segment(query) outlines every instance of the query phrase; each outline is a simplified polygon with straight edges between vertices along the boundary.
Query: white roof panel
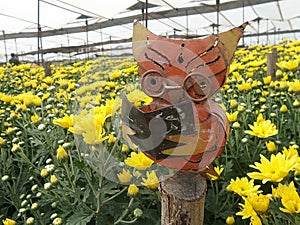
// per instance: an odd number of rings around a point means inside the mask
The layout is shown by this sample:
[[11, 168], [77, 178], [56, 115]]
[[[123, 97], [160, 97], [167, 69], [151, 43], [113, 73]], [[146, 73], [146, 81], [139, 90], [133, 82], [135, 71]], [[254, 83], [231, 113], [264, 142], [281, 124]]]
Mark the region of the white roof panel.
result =
[[[108, 21], [112, 22], [121, 18], [132, 16], [140, 19], [145, 18], [145, 11], [138, 7], [144, 7], [146, 0], [74, 0], [16, 0], [12, 1], [4, 0], [0, 0], [0, 18], [1, 24], [0, 31], [0, 46], [6, 45], [7, 52], [0, 51], [0, 62], [5, 58], [5, 54], [9, 55], [12, 52], [20, 53], [33, 51], [37, 50], [37, 37], [10, 39], [3, 40], [3, 33], [7, 36], [12, 33], [27, 32], [36, 32], [38, 20], [38, 1], [40, 4], [40, 22], [43, 32], [48, 30], [72, 28], [80, 26], [85, 27], [86, 25], [91, 26], [96, 23]], [[250, 25], [245, 29], [245, 36], [250, 35], [253, 36], [245, 38], [246, 44], [252, 44], [258, 41], [262, 43], [268, 43], [277, 42], [280, 37], [286, 37], [299, 38], [300, 28], [300, 11], [296, 0], [275, 0], [269, 3], [257, 4], [269, 0], [220, 0], [221, 5], [236, 5], [236, 8], [228, 10], [221, 10], [219, 16], [219, 31], [223, 31], [239, 25], [245, 21], [249, 21]], [[170, 37], [174, 35], [186, 35], [188, 30], [188, 35], [207, 35], [217, 31], [215, 24], [217, 24], [216, 0], [148, 0], [149, 5], [154, 6], [148, 9], [149, 18], [148, 27], [154, 33], [160, 35], [166, 35]], [[46, 37], [42, 37], [42, 45], [43, 49], [47, 49], [55, 47], [66, 47], [86, 44], [88, 39], [88, 44], [125, 39], [132, 37], [132, 21], [129, 23], [116, 25], [111, 27], [103, 28], [99, 25], [99, 29], [87, 32], [71, 33]], [[202, 6], [206, 9], [211, 9], [213, 12], [192, 15], [184, 14], [170, 18], [160, 12], [168, 9], [175, 15], [178, 9], [190, 7], [200, 7]], [[276, 32], [280, 31], [291, 32], [284, 34], [279, 34], [272, 37], [258, 37], [257, 32]], [[134, 10], [128, 10], [132, 5], [139, 6]], [[126, 46], [131, 43], [123, 43], [116, 46]], [[245, 7], [242, 7], [241, 2], [244, 2]], [[150, 14], [154, 12], [160, 14]]]

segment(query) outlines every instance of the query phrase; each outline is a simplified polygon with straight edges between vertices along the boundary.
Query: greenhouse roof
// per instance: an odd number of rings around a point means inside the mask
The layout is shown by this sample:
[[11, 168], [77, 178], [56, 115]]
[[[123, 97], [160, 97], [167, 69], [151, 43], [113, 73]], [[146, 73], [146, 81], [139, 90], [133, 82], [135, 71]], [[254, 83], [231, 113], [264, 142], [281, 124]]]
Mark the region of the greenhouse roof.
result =
[[[18, 53], [23, 60], [37, 60], [37, 53], [43, 52], [44, 60], [58, 60], [91, 57], [98, 55], [110, 55], [131, 54], [131, 46], [132, 24], [135, 19], [140, 21], [154, 33], [172, 38], [187, 38], [200, 37], [214, 33], [225, 31], [246, 21], [251, 22], [245, 31], [245, 36], [240, 44], [275, 44], [282, 38], [299, 39], [300, 32], [300, 11], [295, 0], [121, 0], [111, 0], [107, 1], [91, 0], [23, 0], [7, 1], [1, 0], [0, 5], [0, 18], [1, 22], [0, 43], [0, 62], [4, 62], [12, 52]], [[38, 36], [40, 40], [38, 45]]]

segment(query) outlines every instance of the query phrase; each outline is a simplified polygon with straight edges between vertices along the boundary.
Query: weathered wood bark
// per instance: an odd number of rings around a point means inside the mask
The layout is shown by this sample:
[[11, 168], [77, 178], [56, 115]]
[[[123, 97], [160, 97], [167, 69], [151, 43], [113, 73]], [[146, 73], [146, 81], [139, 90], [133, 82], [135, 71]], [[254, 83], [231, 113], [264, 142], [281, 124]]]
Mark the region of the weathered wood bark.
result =
[[199, 174], [200, 173], [192, 172], [179, 171], [179, 172], [172, 176], [168, 177], [164, 176], [160, 178], [161, 181], [159, 186], [159, 190], [161, 195], [162, 204], [161, 225], [202, 225], [204, 218], [204, 209], [206, 190], [207, 186], [206, 183], [206, 179]]
[[277, 80], [276, 79], [276, 75], [277, 65], [276, 65], [278, 57], [277, 54], [277, 49], [275, 48], [273, 48], [271, 53], [268, 53], [267, 56], [267, 74], [271, 76], [273, 81]]

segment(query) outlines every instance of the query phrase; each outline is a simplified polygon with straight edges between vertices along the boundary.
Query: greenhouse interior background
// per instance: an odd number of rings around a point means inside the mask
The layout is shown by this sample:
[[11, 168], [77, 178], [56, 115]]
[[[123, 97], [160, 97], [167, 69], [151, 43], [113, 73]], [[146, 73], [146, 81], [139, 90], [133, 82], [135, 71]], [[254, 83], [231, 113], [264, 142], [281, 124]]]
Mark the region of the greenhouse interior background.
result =
[[134, 19], [140, 21], [154, 33], [160, 35], [171, 38], [183, 38], [190, 39], [224, 31], [248, 21], [250, 25], [246, 28], [244, 36], [239, 42], [239, 46], [245, 46], [258, 44], [265, 45], [272, 44], [276, 45], [279, 41], [285, 38], [292, 39], [300, 39], [300, 11], [296, 0], [141, 0], [113, 0], [107, 1], [85, 0], [16, 0], [14, 1], [0, 1], [0, 9], [1, 30], [0, 35], [0, 64], [8, 61], [12, 52], [18, 54], [21, 61], [26, 62], [57, 61], [74, 61], [84, 59], [92, 59], [99, 56], [127, 56], [132, 54], [131, 45], [132, 27]]
[[[145, 225], [300, 225], [300, 15], [299, 0], [13, 0], [0, 0], [0, 225], [122, 225], [126, 224]], [[149, 34], [143, 25], [156, 35]], [[19, 59], [11, 57], [13, 53], [18, 55]]]

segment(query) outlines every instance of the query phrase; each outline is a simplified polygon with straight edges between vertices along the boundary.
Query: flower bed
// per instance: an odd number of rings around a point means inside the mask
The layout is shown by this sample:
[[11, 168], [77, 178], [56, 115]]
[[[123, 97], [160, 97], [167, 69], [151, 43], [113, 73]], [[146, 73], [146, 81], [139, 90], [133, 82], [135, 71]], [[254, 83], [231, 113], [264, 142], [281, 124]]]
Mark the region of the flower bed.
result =
[[[16, 66], [7, 65], [0, 68], [1, 83], [0, 87], [1, 143], [0, 192], [0, 218], [4, 224], [43, 224], [160, 224], [160, 199], [157, 189], [159, 176], [168, 172], [136, 150], [134, 146], [124, 141], [120, 129], [120, 111], [122, 94], [127, 94], [128, 99], [137, 106], [150, 103], [151, 99], [139, 90], [139, 78], [136, 64], [132, 58], [114, 59], [100, 58], [89, 62], [77, 62], [71, 65], [51, 65], [51, 76], [45, 76], [43, 68], [29, 64], [23, 64]], [[238, 50], [232, 63], [228, 80], [222, 91], [215, 96], [215, 100], [224, 107], [231, 125], [230, 135], [224, 152], [214, 163], [215, 169], [219, 176], [209, 176], [205, 210], [205, 224], [298, 224], [300, 208], [299, 188], [300, 160], [298, 152], [300, 140], [300, 74], [299, 65], [300, 41], [283, 40], [277, 48], [279, 60], [276, 81], [267, 75], [266, 54], [271, 51], [272, 46], [252, 46]]]

